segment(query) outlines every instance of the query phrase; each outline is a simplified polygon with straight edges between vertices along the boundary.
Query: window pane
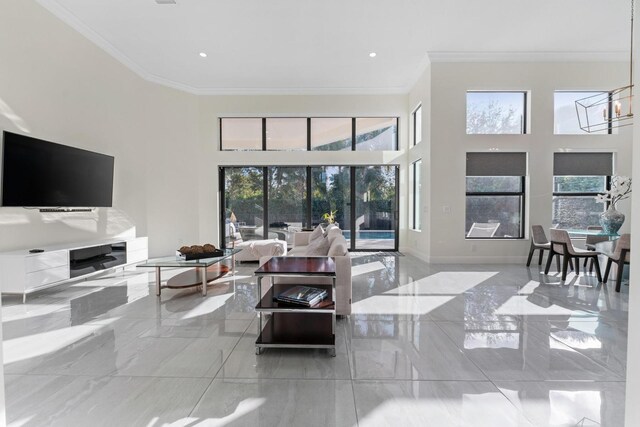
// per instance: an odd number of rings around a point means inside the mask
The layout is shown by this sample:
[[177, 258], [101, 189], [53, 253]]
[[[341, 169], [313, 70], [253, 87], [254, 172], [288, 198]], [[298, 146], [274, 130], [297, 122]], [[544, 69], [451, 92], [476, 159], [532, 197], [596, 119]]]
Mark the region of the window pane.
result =
[[397, 150], [397, 118], [356, 118], [356, 151], [366, 151]]
[[286, 240], [289, 245], [293, 245], [293, 233], [301, 230], [305, 222], [307, 206], [306, 199], [306, 167], [268, 167], [268, 198], [269, 238], [278, 238], [282, 240]]
[[267, 150], [307, 150], [307, 118], [266, 118]]
[[355, 168], [356, 181], [355, 186], [356, 212], [355, 226], [356, 236], [355, 249], [395, 249], [396, 180], [396, 166], [369, 166]]
[[226, 225], [224, 231], [227, 244], [232, 241], [262, 239], [264, 234], [263, 219], [263, 169], [255, 167], [224, 168], [225, 184], [225, 221]]
[[222, 137], [221, 145], [223, 150], [262, 150], [262, 119], [258, 118], [223, 118], [221, 121], [221, 139]]
[[301, 230], [305, 222], [307, 209], [307, 167], [291, 167], [273, 166], [268, 169], [269, 176], [267, 202], [269, 206], [269, 235], [271, 239], [277, 237], [281, 240], [286, 240], [288, 244], [293, 245], [293, 233]]
[[525, 92], [467, 92], [467, 134], [525, 134]]
[[321, 166], [321, 167], [311, 167], [312, 181], [312, 189], [311, 193], [312, 207], [312, 224], [316, 225], [324, 222], [322, 215], [331, 211], [336, 211], [336, 220], [343, 232], [350, 231], [350, 167]]
[[596, 202], [593, 196], [553, 196], [553, 206], [552, 221], [553, 225], [559, 228], [579, 228], [583, 229], [591, 225], [598, 225], [600, 215], [604, 210], [605, 204]]
[[479, 177], [466, 177], [466, 192], [472, 193], [483, 192], [522, 192], [522, 177], [516, 176], [502, 176], [494, 177], [483, 176]]
[[413, 114], [414, 122], [414, 145], [415, 145], [420, 142], [421, 142], [422, 134], [422, 106], [420, 105], [415, 111]]
[[421, 166], [422, 162], [423, 161], [419, 160], [413, 163], [413, 225], [413, 229], [417, 230], [421, 230]]
[[466, 196], [466, 223], [465, 234], [468, 238], [479, 237], [492, 237], [472, 234], [468, 235], [474, 224], [477, 224], [474, 228], [483, 227], [479, 224], [499, 224], [493, 238], [522, 238], [521, 231], [521, 223], [522, 217], [521, 206], [522, 196]]
[[[606, 95], [607, 92], [576, 92], [558, 91], [554, 93], [554, 134], [589, 134], [580, 128], [577, 114], [575, 100], [597, 95]], [[599, 109], [595, 108], [590, 110], [588, 120], [591, 125], [605, 122], [608, 118], [609, 110], [607, 105]], [[605, 134], [609, 132], [606, 128], [601, 131], [591, 133], [596, 133]], [[587, 117], [584, 116], [580, 119], [586, 121]]]
[[321, 151], [352, 151], [352, 118], [311, 118], [311, 149]]
[[598, 193], [606, 191], [606, 181], [607, 177], [603, 176], [554, 176], [554, 193]]

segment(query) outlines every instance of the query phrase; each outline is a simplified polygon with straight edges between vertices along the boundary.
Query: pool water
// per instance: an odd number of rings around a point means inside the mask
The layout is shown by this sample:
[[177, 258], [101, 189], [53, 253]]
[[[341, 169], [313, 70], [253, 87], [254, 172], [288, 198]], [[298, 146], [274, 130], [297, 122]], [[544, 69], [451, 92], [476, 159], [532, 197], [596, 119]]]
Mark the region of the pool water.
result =
[[[356, 239], [388, 239], [392, 240], [395, 239], [395, 231], [373, 230], [369, 231], [368, 229], [363, 231], [359, 231], [356, 235]], [[344, 231], [343, 234], [346, 239], [350, 239], [351, 235], [351, 231]]]

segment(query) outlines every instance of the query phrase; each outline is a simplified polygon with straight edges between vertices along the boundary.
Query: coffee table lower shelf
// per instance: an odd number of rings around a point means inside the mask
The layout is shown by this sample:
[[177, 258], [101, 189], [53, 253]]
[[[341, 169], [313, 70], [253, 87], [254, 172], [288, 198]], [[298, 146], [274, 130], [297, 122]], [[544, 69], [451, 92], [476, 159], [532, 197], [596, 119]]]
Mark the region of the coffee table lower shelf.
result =
[[329, 349], [332, 355], [335, 356], [335, 335], [332, 330], [332, 316], [325, 313], [299, 313], [291, 312], [281, 313], [275, 312], [270, 317], [264, 326], [256, 342], [256, 354], [260, 354], [262, 348], [314, 348]]

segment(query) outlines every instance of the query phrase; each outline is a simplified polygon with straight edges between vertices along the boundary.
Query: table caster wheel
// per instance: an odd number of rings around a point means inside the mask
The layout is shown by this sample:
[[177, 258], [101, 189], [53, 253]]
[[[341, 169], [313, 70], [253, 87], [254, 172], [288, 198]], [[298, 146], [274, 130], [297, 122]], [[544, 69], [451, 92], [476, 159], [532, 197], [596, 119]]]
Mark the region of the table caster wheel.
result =
[[332, 357], [336, 357], [336, 350], [334, 349], [330, 349], [330, 353]]

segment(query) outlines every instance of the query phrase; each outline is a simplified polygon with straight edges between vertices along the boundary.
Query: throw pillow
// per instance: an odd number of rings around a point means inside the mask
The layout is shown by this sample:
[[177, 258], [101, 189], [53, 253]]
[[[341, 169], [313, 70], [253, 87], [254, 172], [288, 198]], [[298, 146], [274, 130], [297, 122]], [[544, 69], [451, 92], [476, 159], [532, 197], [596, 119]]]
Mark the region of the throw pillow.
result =
[[308, 245], [306, 251], [306, 256], [327, 256], [328, 252], [330, 248], [330, 244], [326, 236], [321, 238], [317, 239]]
[[339, 236], [342, 236], [342, 230], [338, 229], [340, 228], [334, 227], [336, 228], [333, 228], [326, 233], [330, 243], [332, 243], [335, 238]]
[[319, 224], [313, 231], [311, 234], [309, 238], [309, 242], [310, 244], [314, 241], [322, 237], [324, 237], [324, 232], [321, 226]]
[[343, 256], [347, 255], [348, 249], [347, 240], [342, 236], [340, 236], [335, 238], [333, 242], [330, 244], [330, 248], [327, 254], [329, 256]]

